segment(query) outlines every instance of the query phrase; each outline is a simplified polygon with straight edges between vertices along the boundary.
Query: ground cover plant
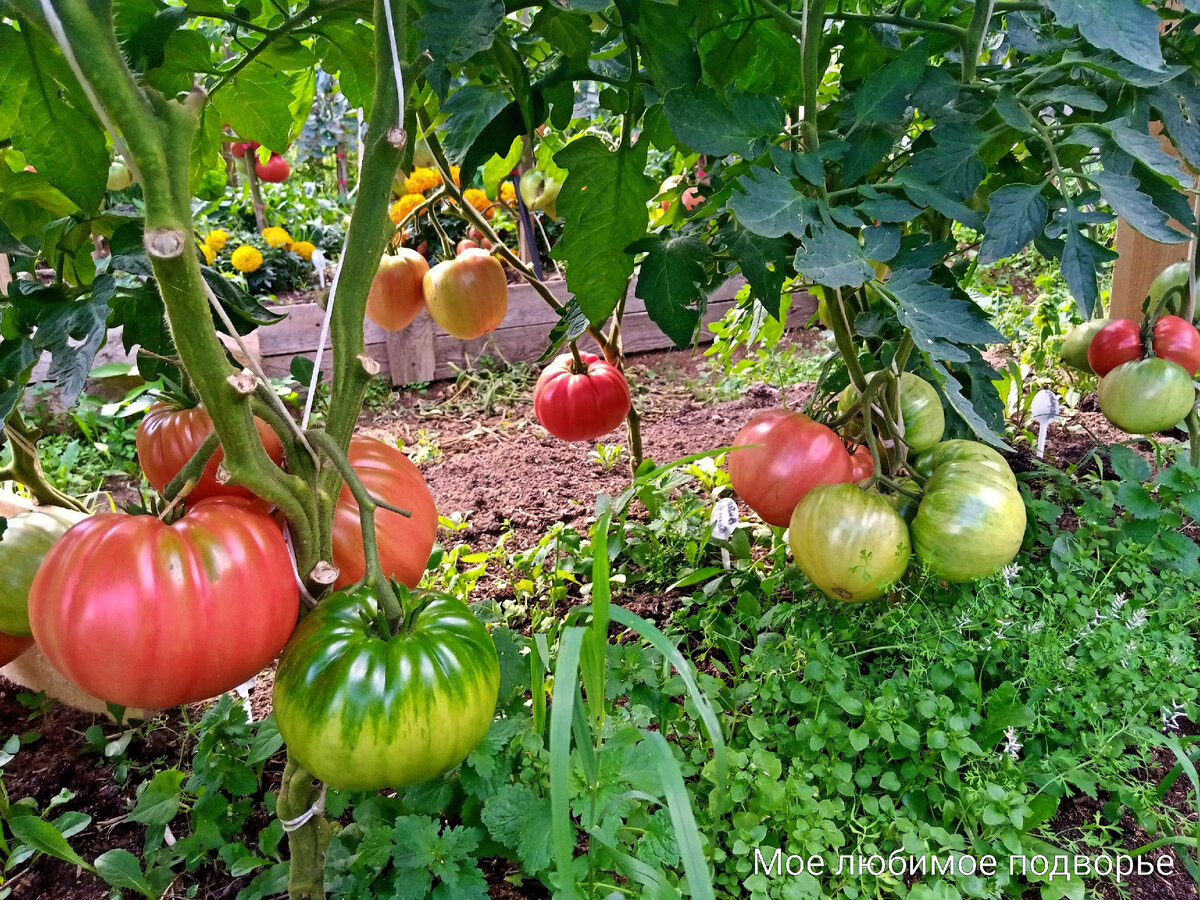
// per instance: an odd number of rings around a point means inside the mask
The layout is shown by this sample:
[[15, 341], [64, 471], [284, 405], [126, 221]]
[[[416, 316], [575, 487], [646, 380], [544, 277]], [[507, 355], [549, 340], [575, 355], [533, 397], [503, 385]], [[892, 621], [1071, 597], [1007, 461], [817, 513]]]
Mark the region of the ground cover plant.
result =
[[[55, 712], [34, 693], [6, 696], [0, 797], [0, 896], [88, 895], [288, 897], [1082, 897], [1109, 889], [1196, 891], [1198, 777], [1186, 727], [1196, 711], [1196, 518], [1200, 493], [1194, 167], [1200, 165], [1200, 10], [1190, 0], [986, 0], [478, 3], [337, 0], [185, 3], [0, 0], [0, 251], [12, 276], [0, 305], [1, 478], [78, 524], [14, 514], [0, 532], [0, 654], [38, 653], [117, 716], [79, 729], [121, 797], [36, 780]], [[534, 366], [470, 365], [403, 442], [382, 424], [397, 406], [364, 342], [364, 320], [395, 333], [430, 318], [453, 339], [479, 340], [506, 322], [510, 281], [525, 281], [557, 314]], [[696, 435], [665, 435], [661, 380], [625, 356], [631, 297], [679, 349], [694, 344], [713, 291], [737, 275], [747, 286], [716, 332], [708, 381], [679, 389], [713, 415]], [[1115, 216], [1155, 241], [1191, 246], [1188, 262], [1160, 277], [1134, 321], [1102, 305]], [[325, 312], [316, 357], [293, 360], [290, 382], [266, 375], [252, 337], [284, 316], [270, 298], [313, 285]], [[1059, 448], [1052, 466], [1023, 449], [1037, 387], [1070, 383], [1076, 419], [1094, 390], [1102, 439]], [[507, 449], [534, 440], [556, 462], [526, 469], [473, 443], [471, 495], [446, 502], [433, 459], [487, 434]], [[112, 327], [135, 356], [140, 384], [103, 403], [82, 392]], [[782, 324], [790, 306], [811, 299], [822, 338], [786, 344]], [[44, 353], [68, 429], [55, 428], [29, 386]], [[502, 491], [534, 493], [547, 518], [527, 533]], [[1033, 303], [1001, 282], [1033, 270], [1051, 291]], [[94, 492], [116, 473], [135, 480], [120, 499]], [[270, 688], [243, 706], [235, 692], [264, 672]], [[174, 712], [127, 725], [125, 707]], [[480, 431], [431, 433], [464, 414]]]

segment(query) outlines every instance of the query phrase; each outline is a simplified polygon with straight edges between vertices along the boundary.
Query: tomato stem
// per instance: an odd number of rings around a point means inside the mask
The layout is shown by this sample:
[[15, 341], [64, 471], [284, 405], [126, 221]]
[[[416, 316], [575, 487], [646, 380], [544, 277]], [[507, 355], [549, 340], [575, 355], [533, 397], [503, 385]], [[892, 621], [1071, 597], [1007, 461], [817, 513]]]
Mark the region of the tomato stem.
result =
[[184, 466], [162, 491], [163, 497], [174, 505], [175, 501], [184, 499], [199, 481], [204, 471], [220, 444], [219, 437], [215, 430], [207, 436]]
[[1189, 435], [1189, 464], [1194, 467], [1200, 467], [1200, 411], [1194, 406], [1186, 418]]
[[[40, 435], [37, 429], [27, 424], [21, 415], [18, 402], [4, 422], [12, 452], [12, 460], [0, 470], [0, 482], [15, 481], [25, 486], [39, 504], [61, 507], [85, 512], [89, 511], [85, 504], [57, 489], [46, 480], [36, 448], [36, 443]], [[0, 388], [7, 386], [7, 382], [0, 378]]]

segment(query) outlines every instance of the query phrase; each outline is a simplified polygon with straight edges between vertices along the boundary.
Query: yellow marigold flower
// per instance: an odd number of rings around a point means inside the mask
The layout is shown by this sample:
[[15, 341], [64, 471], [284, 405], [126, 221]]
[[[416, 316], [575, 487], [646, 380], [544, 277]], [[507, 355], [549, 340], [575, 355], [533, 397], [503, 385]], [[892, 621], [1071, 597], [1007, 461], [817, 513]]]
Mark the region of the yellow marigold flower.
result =
[[499, 199], [506, 204], [511, 204], [515, 202], [516, 198], [516, 190], [511, 182], [506, 181], [501, 183], [499, 193]]
[[418, 167], [413, 170], [412, 174], [405, 179], [405, 189], [407, 193], [422, 193], [436, 187], [442, 182], [436, 170], [426, 167]]
[[203, 242], [198, 245], [201, 251], [206, 260], [207, 264], [211, 266], [215, 259], [216, 254], [213, 248], [206, 242]]
[[310, 260], [316, 248], [313, 243], [306, 241], [299, 241], [292, 244], [290, 249], [302, 258], [306, 260]]
[[398, 224], [402, 221], [418, 206], [422, 204], [425, 200], [424, 196], [418, 193], [408, 193], [403, 196], [390, 207], [389, 216], [393, 223]]
[[268, 227], [262, 231], [262, 236], [268, 245], [274, 248], [285, 248], [292, 243], [292, 239], [286, 230], [280, 227]]
[[482, 189], [472, 188], [464, 191], [463, 196], [464, 200], [479, 211], [485, 211], [491, 206], [491, 202], [487, 195]]
[[248, 245], [242, 245], [232, 252], [231, 262], [235, 269], [244, 273], [250, 273], [259, 269], [263, 262], [263, 257], [257, 249]]
[[205, 242], [216, 254], [223, 250], [229, 238], [228, 232], [223, 229], [214, 229], [205, 237]]

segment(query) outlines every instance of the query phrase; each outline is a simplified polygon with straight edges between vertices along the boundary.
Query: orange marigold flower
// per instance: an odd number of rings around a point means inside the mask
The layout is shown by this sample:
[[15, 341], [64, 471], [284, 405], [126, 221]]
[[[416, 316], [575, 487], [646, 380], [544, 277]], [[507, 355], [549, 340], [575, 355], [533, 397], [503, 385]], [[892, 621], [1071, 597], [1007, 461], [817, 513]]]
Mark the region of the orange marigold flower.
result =
[[405, 189], [407, 194], [422, 193], [438, 186], [442, 182], [436, 170], [425, 167], [418, 167], [413, 170], [412, 174], [405, 179]]
[[[453, 179], [456, 185], [460, 185], [460, 167], [456, 166], [451, 166], [450, 169]], [[438, 185], [444, 184], [440, 171], [436, 172]]]
[[491, 206], [491, 202], [487, 195], [483, 190], [475, 188], [465, 190], [463, 194], [464, 200], [476, 209], [482, 212], [486, 210]]
[[393, 223], [398, 225], [402, 221], [415, 209], [425, 201], [425, 197], [418, 193], [408, 193], [403, 196], [392, 205], [389, 212], [389, 216]]

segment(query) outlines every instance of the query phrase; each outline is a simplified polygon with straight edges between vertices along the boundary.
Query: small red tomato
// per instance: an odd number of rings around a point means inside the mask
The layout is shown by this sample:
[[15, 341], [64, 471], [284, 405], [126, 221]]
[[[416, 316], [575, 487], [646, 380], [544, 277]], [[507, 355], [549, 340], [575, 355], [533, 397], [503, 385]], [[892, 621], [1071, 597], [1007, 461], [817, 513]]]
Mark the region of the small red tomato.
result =
[[857, 482], [870, 477], [874, 472], [874, 464], [869, 448], [865, 445], [859, 445], [850, 451], [852, 470], [850, 481]]
[[630, 389], [624, 374], [613, 365], [595, 355], [581, 352], [580, 356], [587, 369], [583, 372], [577, 371], [573, 356], [569, 354], [560, 355], [542, 373], [535, 387], [533, 396], [535, 413], [540, 423], [554, 436], [567, 441], [589, 441], [608, 433], [619, 426], [628, 414], [632, 404]]
[[1194, 376], [1200, 371], [1200, 332], [1191, 323], [1180, 317], [1173, 315], [1159, 317], [1153, 328], [1153, 348], [1157, 357], [1175, 362], [1187, 370], [1188, 374]]
[[260, 180], [267, 182], [280, 183], [286, 180], [290, 174], [290, 166], [284, 157], [276, 153], [272, 153], [269, 159], [265, 164], [256, 160], [255, 165], [255, 171]]
[[1097, 332], [1088, 348], [1088, 363], [1097, 375], [1103, 376], [1121, 364], [1139, 359], [1142, 351], [1139, 324], [1131, 319], [1116, 319]]
[[465, 239], [458, 242], [456, 246], [456, 255], [461, 255], [465, 250], [472, 249], [481, 249], [479, 244], [472, 240]]

